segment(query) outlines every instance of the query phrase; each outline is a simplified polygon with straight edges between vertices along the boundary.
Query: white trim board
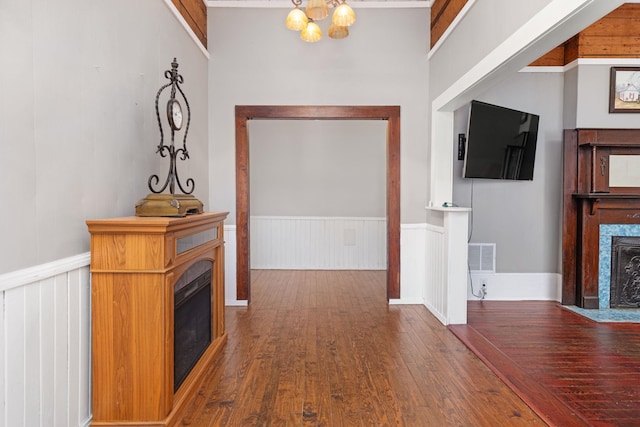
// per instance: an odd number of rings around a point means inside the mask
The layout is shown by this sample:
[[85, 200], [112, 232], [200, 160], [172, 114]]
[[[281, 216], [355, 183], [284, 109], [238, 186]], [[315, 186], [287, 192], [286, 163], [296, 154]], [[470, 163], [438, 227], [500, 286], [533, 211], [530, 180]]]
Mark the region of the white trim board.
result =
[[556, 73], [563, 73], [581, 65], [600, 65], [623, 66], [640, 66], [640, 58], [579, 58], [563, 66], [527, 66], [518, 72], [539, 73], [543, 72]]
[[62, 273], [64, 273], [90, 265], [90, 252], [58, 260], [3, 274], [0, 275], [0, 292], [23, 286], [50, 278]]

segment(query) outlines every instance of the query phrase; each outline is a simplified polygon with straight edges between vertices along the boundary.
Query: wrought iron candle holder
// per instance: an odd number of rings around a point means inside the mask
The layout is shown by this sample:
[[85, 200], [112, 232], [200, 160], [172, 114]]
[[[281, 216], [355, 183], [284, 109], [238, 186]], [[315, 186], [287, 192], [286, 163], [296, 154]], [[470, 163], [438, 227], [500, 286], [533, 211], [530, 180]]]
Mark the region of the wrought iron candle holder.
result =
[[[184, 161], [189, 158], [186, 142], [191, 119], [191, 112], [189, 102], [180, 85], [184, 82], [183, 76], [178, 73], [178, 64], [175, 57], [171, 65], [171, 70], [166, 70], [164, 74], [169, 81], [158, 90], [155, 100], [155, 109], [160, 135], [160, 141], [155, 152], [164, 158], [169, 157], [169, 169], [164, 183], [160, 186], [160, 179], [158, 175], [154, 174], [149, 177], [148, 186], [152, 193], [136, 204], [136, 216], [183, 216], [203, 212], [203, 204], [191, 194], [196, 186], [193, 178], [188, 178], [184, 187], [179, 178], [177, 164], [178, 159]], [[169, 96], [166, 107], [166, 119], [170, 132], [170, 142], [165, 145], [163, 123], [160, 112], [160, 101], [162, 93], [169, 88]], [[176, 136], [184, 129], [181, 148], [176, 148]], [[181, 99], [186, 107], [186, 119], [183, 113]], [[184, 194], [175, 194], [176, 186]], [[169, 194], [163, 192], [168, 188]]]

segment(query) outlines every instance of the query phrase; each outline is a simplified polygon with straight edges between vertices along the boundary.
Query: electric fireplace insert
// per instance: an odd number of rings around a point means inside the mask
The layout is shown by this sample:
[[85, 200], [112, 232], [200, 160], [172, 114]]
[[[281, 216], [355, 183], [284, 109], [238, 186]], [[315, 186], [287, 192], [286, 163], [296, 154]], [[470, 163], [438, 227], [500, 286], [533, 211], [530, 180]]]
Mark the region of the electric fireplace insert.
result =
[[180, 386], [212, 341], [211, 281], [213, 266], [213, 262], [208, 260], [202, 260], [197, 262], [186, 271], [176, 283], [174, 287], [174, 391], [177, 391]]

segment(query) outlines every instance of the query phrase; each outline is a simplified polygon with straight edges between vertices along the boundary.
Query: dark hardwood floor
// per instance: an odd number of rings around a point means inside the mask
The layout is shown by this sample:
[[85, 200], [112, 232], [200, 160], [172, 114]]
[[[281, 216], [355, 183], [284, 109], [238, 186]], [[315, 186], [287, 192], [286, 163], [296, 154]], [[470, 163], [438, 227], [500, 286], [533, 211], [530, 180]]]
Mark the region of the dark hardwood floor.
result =
[[598, 323], [577, 314], [554, 302], [507, 302], [486, 301], [468, 303], [468, 325], [450, 326], [451, 330], [458, 336], [532, 407], [549, 425], [566, 426], [640, 426], [640, 324]]
[[229, 340], [207, 374], [197, 396], [187, 406], [178, 425], [189, 426], [524, 426], [546, 425], [516, 394], [457, 338], [421, 305], [389, 306], [386, 300], [385, 271], [252, 271], [252, 302], [250, 307], [227, 307], [226, 324]]

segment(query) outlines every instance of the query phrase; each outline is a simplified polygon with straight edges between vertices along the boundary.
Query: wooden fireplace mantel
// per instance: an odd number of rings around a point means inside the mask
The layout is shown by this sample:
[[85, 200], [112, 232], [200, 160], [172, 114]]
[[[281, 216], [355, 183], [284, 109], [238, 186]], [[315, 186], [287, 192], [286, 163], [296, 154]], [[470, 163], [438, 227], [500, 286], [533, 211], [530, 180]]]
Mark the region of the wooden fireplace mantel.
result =
[[[174, 425], [179, 411], [195, 392], [214, 356], [220, 351], [226, 340], [224, 325], [224, 222], [227, 212], [194, 214], [183, 218], [153, 217], [128, 217], [86, 221], [91, 235], [92, 355], [92, 426], [134, 426], [161, 427]], [[211, 287], [211, 341], [178, 389], [174, 391], [174, 285], [191, 266], [203, 260], [212, 262]]]
[[564, 131], [563, 221], [562, 256], [562, 303], [566, 305], [576, 305], [583, 308], [599, 309], [599, 230], [601, 224], [640, 224], [640, 188], [624, 187], [613, 187], [609, 185], [609, 159], [611, 155], [640, 155], [640, 129], [577, 129]]
[[[602, 205], [602, 209], [632, 209], [636, 207], [636, 201], [640, 196], [637, 194], [611, 193], [587, 193], [585, 194], [573, 194], [573, 197], [578, 200], [578, 203], [586, 203], [589, 207], [590, 215], [596, 215], [599, 209]], [[630, 218], [640, 220], [640, 211], [626, 214]]]

